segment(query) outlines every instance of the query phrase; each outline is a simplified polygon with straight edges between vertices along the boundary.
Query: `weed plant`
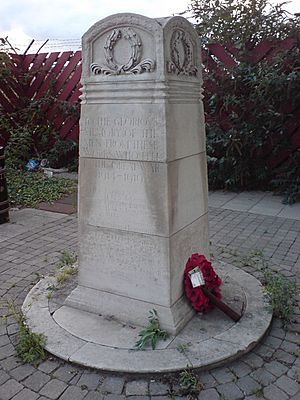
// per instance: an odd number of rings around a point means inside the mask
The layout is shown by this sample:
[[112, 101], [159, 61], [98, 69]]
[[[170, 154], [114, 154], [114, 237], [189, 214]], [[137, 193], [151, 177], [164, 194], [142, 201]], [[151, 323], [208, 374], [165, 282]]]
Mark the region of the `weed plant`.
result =
[[167, 332], [161, 329], [160, 326], [159, 321], [156, 310], [154, 309], [149, 312], [151, 313], [150, 314], [148, 318], [149, 322], [149, 323], [148, 327], [143, 330], [138, 334], [139, 338], [135, 345], [136, 348], [140, 350], [144, 348], [147, 344], [151, 344], [152, 350], [155, 350], [158, 341], [161, 340], [166, 340], [167, 336], [168, 336]]
[[57, 273], [56, 278], [57, 283], [62, 284], [66, 282], [70, 277], [77, 274], [78, 272], [78, 268], [74, 264], [76, 263], [77, 259], [77, 254], [73, 252], [67, 251], [69, 250], [64, 250], [61, 255], [60, 259], [57, 265], [58, 269], [59, 267], [59, 272]]
[[77, 274], [78, 273], [78, 269], [76, 267], [72, 266], [67, 266], [69, 267], [63, 267], [61, 271], [56, 275], [56, 279], [57, 283], [62, 284], [66, 282], [70, 277]]
[[189, 348], [190, 343], [181, 343], [183, 344], [178, 344], [176, 348], [178, 352], [183, 353], [181, 354], [185, 354], [188, 350], [188, 346]]
[[267, 269], [263, 271], [263, 276], [262, 281], [265, 287], [265, 291], [269, 297], [273, 311], [274, 315], [282, 320], [283, 326], [286, 327], [292, 320], [293, 313], [295, 308], [297, 304], [297, 299], [296, 297], [300, 288], [298, 284], [281, 274], [272, 272]]
[[300, 287], [296, 282], [288, 278], [279, 272], [271, 270], [268, 263], [265, 259], [261, 250], [255, 249], [243, 257], [242, 264], [246, 266], [256, 267], [259, 272], [260, 279], [264, 287], [264, 290], [270, 300], [270, 305], [273, 311], [274, 316], [282, 320], [283, 327], [286, 327], [289, 322], [291, 322], [294, 311], [297, 304], [297, 298]]
[[77, 259], [77, 254], [74, 252], [67, 250], [63, 250], [65, 251], [62, 251], [57, 267], [60, 268], [66, 266], [70, 266], [76, 263]]
[[198, 396], [199, 392], [203, 389], [203, 385], [199, 382], [197, 377], [193, 371], [190, 367], [191, 366], [187, 366], [187, 368], [183, 371], [180, 374], [179, 382], [181, 389], [182, 394], [187, 395], [188, 395], [188, 398], [193, 399], [198, 398]]
[[11, 314], [15, 320], [19, 328], [18, 341], [16, 348], [16, 352], [23, 362], [28, 363], [37, 364], [46, 358], [46, 354], [44, 348], [46, 344], [46, 339], [44, 335], [31, 332], [27, 324], [24, 316], [21, 311], [17, 310], [13, 302], [9, 300], [8, 304], [8, 308]]

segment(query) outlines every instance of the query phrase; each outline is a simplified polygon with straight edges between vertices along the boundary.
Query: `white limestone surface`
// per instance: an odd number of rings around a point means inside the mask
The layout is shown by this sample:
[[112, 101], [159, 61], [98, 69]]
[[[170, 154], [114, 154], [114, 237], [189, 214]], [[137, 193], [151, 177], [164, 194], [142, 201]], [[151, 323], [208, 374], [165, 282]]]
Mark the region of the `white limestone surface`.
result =
[[80, 218], [87, 224], [93, 226], [112, 228], [123, 231], [138, 232], [156, 236], [169, 237], [193, 222], [207, 212], [207, 194], [205, 190], [206, 180], [206, 155], [202, 153], [168, 163], [162, 163], [86, 158], [81, 159], [81, 185]]
[[[55, 296], [60, 291], [54, 291], [52, 299], [48, 299], [49, 291], [47, 287], [55, 285], [54, 278], [47, 277], [40, 281], [28, 294], [22, 308], [31, 331], [44, 334], [47, 338], [46, 347], [47, 351], [69, 361], [82, 365], [103, 370], [112, 371], [139, 373], [176, 371], [185, 369], [187, 365], [191, 365], [195, 368], [209, 368], [221, 365], [250, 351], [261, 339], [268, 329], [272, 318], [272, 313], [262, 287], [257, 279], [243, 271], [229, 264], [215, 262], [214, 268], [221, 278], [223, 282], [221, 289], [224, 301], [242, 315], [241, 319], [236, 323], [217, 309], [205, 315], [196, 314], [178, 334], [169, 336], [166, 341], [160, 341], [155, 351], [150, 346], [141, 351], [135, 350], [135, 344], [142, 327], [123, 322], [111, 316], [101, 316], [63, 305], [52, 314], [50, 302], [56, 302]], [[178, 345], [185, 345], [186, 349], [183, 353], [178, 351]]]
[[148, 310], [156, 308], [162, 326], [174, 335], [192, 318], [193, 312], [183, 297], [181, 272], [191, 253], [198, 252], [208, 256], [208, 233], [207, 210], [208, 205], [204, 118], [202, 96], [201, 54], [198, 35], [190, 23], [183, 17], [152, 19], [135, 14], [116, 14], [96, 23], [83, 35], [82, 48], [82, 103], [80, 125], [79, 212], [79, 284], [66, 301], [66, 305], [96, 314], [110, 315], [127, 323], [142, 325], [147, 323]]

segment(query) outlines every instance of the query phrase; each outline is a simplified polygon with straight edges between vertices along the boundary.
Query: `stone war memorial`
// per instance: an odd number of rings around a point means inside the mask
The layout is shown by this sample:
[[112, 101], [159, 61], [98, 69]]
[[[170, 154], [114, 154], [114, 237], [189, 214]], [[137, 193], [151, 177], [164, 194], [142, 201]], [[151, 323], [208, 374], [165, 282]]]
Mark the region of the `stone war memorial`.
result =
[[[233, 266], [218, 261], [214, 267], [222, 279], [221, 291], [224, 300], [243, 315], [236, 323], [216, 309], [208, 315], [195, 314], [183, 292], [183, 275], [186, 262], [194, 252], [209, 257], [208, 200], [204, 120], [202, 92], [201, 54], [198, 35], [190, 23], [182, 17], [173, 17], [153, 19], [128, 13], [114, 15], [98, 22], [85, 33], [82, 42], [82, 86], [80, 132], [79, 209], [79, 272], [77, 286], [64, 294], [63, 301], [53, 309], [45, 294], [45, 288], [54, 280], [50, 276], [38, 283], [28, 295], [23, 307], [31, 329], [47, 336], [46, 349], [57, 356], [79, 364], [102, 369], [127, 372], [160, 372], [184, 369], [187, 364], [197, 368], [217, 365], [250, 350], [264, 334], [271, 320], [271, 313], [267, 310], [261, 287], [256, 279]], [[148, 324], [148, 316], [151, 310], [156, 310], [161, 328], [169, 333], [167, 340], [159, 342], [156, 350], [133, 351], [140, 330]], [[192, 343], [188, 357], [177, 350], [178, 344]]]
[[147, 322], [148, 311], [153, 308], [157, 310], [162, 327], [175, 335], [191, 317], [192, 313], [183, 297], [182, 284], [182, 268], [190, 255], [197, 250], [208, 255], [207, 186], [203, 112], [201, 97], [201, 71], [199, 42], [196, 33], [185, 19], [179, 18], [154, 20], [129, 14], [111, 17], [92, 27], [83, 37], [83, 88], [80, 130], [80, 207], [79, 215], [80, 245], [79, 286], [68, 299], [68, 303], [85, 310], [95, 312], [103, 311], [127, 322], [144, 326]]

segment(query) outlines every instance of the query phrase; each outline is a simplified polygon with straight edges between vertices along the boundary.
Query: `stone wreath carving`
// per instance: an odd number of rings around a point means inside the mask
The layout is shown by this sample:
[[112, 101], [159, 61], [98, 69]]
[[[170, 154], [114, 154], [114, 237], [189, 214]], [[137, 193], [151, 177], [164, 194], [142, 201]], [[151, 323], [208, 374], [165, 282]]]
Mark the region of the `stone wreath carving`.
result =
[[[193, 48], [193, 44], [188, 34], [180, 29], [176, 29], [173, 33], [171, 37], [170, 46], [170, 55], [171, 61], [167, 61], [167, 71], [170, 73], [186, 75], [191, 76], [197, 76], [198, 69], [194, 64]], [[183, 55], [180, 50], [180, 46], [183, 50]]]
[[[155, 68], [155, 62], [151, 59], [145, 59], [141, 61], [142, 43], [138, 34], [131, 28], [127, 27], [127, 28], [114, 29], [109, 35], [106, 40], [104, 47], [105, 59], [107, 66], [103, 66], [93, 62], [90, 67], [93, 74], [98, 75], [102, 74], [107, 75], [136, 74], [140, 74], [144, 72], [152, 72]], [[131, 48], [131, 53], [127, 63], [121, 65], [117, 64], [114, 58], [114, 48], [116, 44], [121, 38], [128, 40]]]

